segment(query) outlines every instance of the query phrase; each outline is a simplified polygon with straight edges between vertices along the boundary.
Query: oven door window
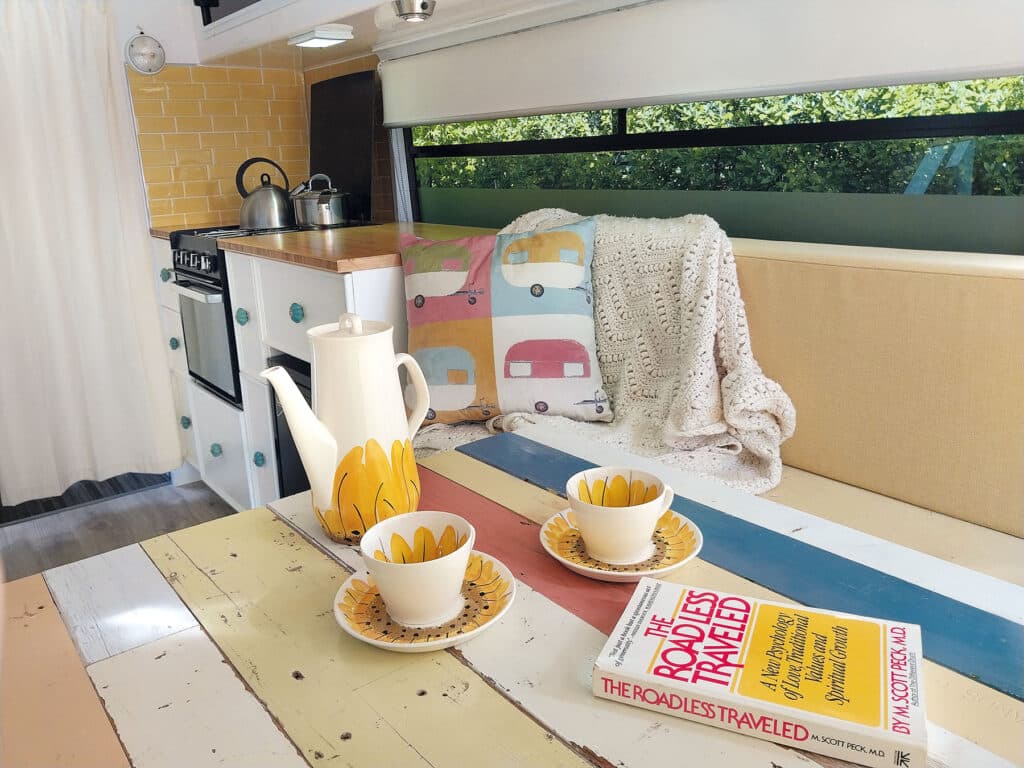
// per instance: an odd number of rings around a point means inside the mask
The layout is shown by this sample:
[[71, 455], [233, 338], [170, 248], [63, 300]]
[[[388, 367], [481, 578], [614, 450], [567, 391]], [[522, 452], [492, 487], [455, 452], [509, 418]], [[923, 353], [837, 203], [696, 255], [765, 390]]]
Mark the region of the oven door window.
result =
[[204, 302], [181, 295], [179, 300], [184, 333], [187, 362], [190, 374], [209, 386], [213, 387], [233, 402], [239, 402], [232, 359], [226, 304], [222, 302]]

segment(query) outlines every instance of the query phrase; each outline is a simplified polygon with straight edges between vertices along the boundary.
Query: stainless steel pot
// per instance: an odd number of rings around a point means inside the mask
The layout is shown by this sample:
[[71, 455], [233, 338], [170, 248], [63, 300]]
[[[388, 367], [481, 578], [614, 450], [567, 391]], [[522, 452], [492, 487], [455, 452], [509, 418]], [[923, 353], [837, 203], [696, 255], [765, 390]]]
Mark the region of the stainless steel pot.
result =
[[[279, 165], [270, 159], [255, 156], [244, 162], [239, 168], [236, 174], [236, 186], [243, 199], [239, 216], [241, 229], [267, 229], [294, 226], [293, 208], [289, 199], [287, 175]], [[279, 187], [271, 183], [269, 174], [265, 173], [260, 175], [261, 186], [250, 191], [246, 190], [244, 183], [244, 173], [252, 165], [261, 162], [269, 164], [276, 168], [284, 178], [285, 188]]]
[[[291, 194], [296, 222], [299, 227], [308, 229], [337, 227], [349, 225], [349, 195], [334, 188], [330, 178], [324, 174], [314, 174], [309, 180], [299, 185]], [[318, 180], [326, 181], [327, 186], [323, 189], [313, 189], [313, 182]]]

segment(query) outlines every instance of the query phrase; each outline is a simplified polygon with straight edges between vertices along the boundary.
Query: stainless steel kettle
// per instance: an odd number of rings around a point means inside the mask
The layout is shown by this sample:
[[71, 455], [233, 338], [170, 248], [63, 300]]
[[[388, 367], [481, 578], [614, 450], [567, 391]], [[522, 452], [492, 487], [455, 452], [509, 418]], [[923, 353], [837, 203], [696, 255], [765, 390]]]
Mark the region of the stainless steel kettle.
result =
[[[289, 182], [283, 169], [272, 160], [260, 157], [255, 157], [247, 160], [240, 166], [236, 174], [236, 186], [243, 199], [239, 216], [241, 229], [268, 229], [294, 226], [293, 208], [287, 189]], [[271, 183], [269, 174], [264, 173], [260, 175], [261, 186], [250, 191], [246, 190], [244, 183], [244, 175], [250, 166], [260, 162], [269, 164], [276, 168], [284, 178], [285, 188], [280, 187]]]

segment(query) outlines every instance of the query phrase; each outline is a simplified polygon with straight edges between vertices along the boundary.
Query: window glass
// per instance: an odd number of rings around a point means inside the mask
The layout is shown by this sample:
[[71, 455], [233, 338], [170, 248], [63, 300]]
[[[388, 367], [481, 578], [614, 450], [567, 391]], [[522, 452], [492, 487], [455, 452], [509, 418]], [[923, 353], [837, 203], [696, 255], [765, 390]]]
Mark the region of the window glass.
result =
[[421, 187], [446, 188], [595, 190], [599, 189], [881, 193], [890, 194], [959, 194], [997, 196], [1024, 194], [1024, 135], [830, 142], [820, 143], [634, 150], [623, 152], [610, 152], [416, 159], [417, 182]]
[[509, 361], [509, 377], [529, 377], [532, 372], [532, 365], [530, 362], [514, 361]]

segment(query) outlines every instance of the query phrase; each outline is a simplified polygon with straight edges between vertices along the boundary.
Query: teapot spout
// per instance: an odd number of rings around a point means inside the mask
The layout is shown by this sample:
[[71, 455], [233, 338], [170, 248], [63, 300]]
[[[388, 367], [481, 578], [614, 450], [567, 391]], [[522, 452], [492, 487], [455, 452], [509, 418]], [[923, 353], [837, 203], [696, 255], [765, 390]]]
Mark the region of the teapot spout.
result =
[[[329, 504], [330, 490], [337, 465], [337, 442], [328, 429], [319, 421], [287, 372], [281, 366], [274, 366], [261, 372], [261, 376], [270, 382], [283, 409], [288, 425], [311, 484], [316, 505], [323, 508]], [[321, 490], [326, 490], [326, 500]]]

